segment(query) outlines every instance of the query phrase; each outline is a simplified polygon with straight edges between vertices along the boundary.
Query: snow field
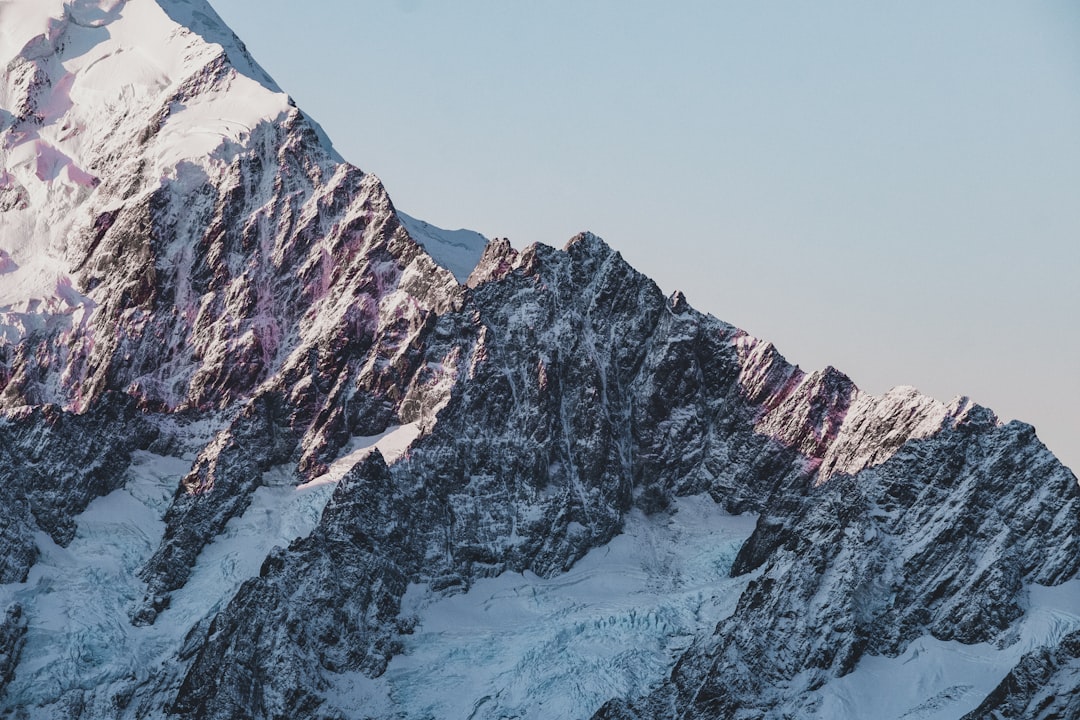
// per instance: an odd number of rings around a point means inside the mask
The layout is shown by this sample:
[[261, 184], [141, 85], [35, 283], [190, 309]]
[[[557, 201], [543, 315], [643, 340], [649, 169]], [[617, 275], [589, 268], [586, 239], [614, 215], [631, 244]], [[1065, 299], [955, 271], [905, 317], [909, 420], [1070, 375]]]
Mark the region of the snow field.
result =
[[819, 691], [820, 698], [814, 718], [879, 718], [883, 720], [954, 720], [976, 708], [1026, 653], [1040, 646], [1052, 646], [1063, 636], [1080, 627], [1080, 579], [1074, 579], [1055, 587], [1027, 586], [1029, 607], [1016, 626], [1016, 642], [1003, 648], [986, 643], [971, 645], [924, 636], [911, 643], [903, 654], [895, 658], [865, 656], [851, 674], [831, 681]]
[[[246, 580], [256, 575], [270, 549], [311, 533], [339, 478], [376, 447], [391, 461], [401, 456], [418, 433], [416, 423], [392, 428], [377, 436], [353, 438], [346, 455], [331, 465], [329, 473], [300, 487], [292, 485], [292, 474], [284, 467], [267, 472], [243, 515], [230, 521], [224, 532], [203, 550], [187, 584], [171, 596], [171, 604], [150, 627], [132, 627], [127, 613], [146, 590], [135, 573], [156, 548], [166, 529], [162, 520], [181, 478], [191, 468], [191, 458], [164, 457], [147, 452], [135, 452], [126, 487], [93, 501], [79, 517], [77, 535], [67, 548], [58, 547], [45, 533], [37, 536], [41, 556], [25, 583], [0, 586], [0, 609], [20, 601], [29, 620], [26, 642], [15, 677], [0, 705], [0, 710], [21, 707], [33, 708], [31, 717], [51, 718], [50, 706], [75, 689], [117, 691], [126, 684], [163, 675], [193, 625], [222, 608]], [[98, 697], [99, 706], [110, 699]]]
[[[90, 219], [113, 203], [95, 191], [100, 180], [89, 170], [99, 165], [114, 166], [115, 137], [129, 137], [145, 126], [180, 85], [225, 51], [239, 71], [222, 87], [203, 92], [186, 104], [172, 103], [162, 129], [146, 147], [146, 179], [173, 177], [185, 160], [215, 175], [224, 165], [212, 155], [219, 148], [238, 147], [249, 140], [252, 129], [262, 122], [278, 122], [290, 112], [288, 97], [251, 64], [204, 1], [159, 4], [115, 0], [35, 0], [31, 2], [0, 2], [0, 60], [6, 66], [20, 55], [34, 59], [48, 78], [31, 91], [38, 122], [10, 130], [0, 144], [0, 188], [23, 188], [29, 205], [0, 214], [0, 250], [5, 260], [0, 291], [0, 336], [13, 343], [34, 325], [33, 315], [67, 314], [78, 304], [62, 292], [64, 283], [71, 287], [68, 243]], [[23, 71], [6, 73], [0, 81], [0, 126], [24, 103]], [[176, 17], [193, 21], [211, 41], [179, 25]]]
[[398, 211], [398, 217], [411, 237], [423, 247], [439, 265], [451, 271], [459, 283], [464, 283], [478, 263], [488, 242], [484, 236], [471, 230], [446, 230]]
[[0, 603], [21, 602], [28, 619], [28, 630], [20, 664], [3, 702], [5, 708], [45, 704], [78, 687], [88, 688], [124, 677], [144, 677], [161, 650], [165, 627], [141, 629], [131, 627], [126, 610], [143, 592], [133, 572], [154, 550], [165, 529], [161, 520], [179, 480], [190, 467], [190, 461], [142, 452], [135, 455], [126, 487], [93, 501], [79, 517], [76, 537], [66, 549], [58, 546], [43, 532], [37, 536], [41, 559], [32, 567], [26, 583], [0, 586]]
[[404, 654], [394, 658], [383, 676], [373, 681], [356, 674], [333, 676], [328, 701], [348, 713], [396, 713], [409, 718], [586, 718], [613, 696], [639, 696], [665, 677], [695, 634], [706, 632], [730, 613], [750, 577], [728, 578], [736, 552], [755, 527], [756, 516], [728, 516], [706, 495], [678, 499], [674, 513], [647, 517], [637, 511], [628, 518], [624, 532], [604, 546], [592, 550], [567, 573], [547, 580], [530, 573], [509, 573], [476, 582], [466, 593], [448, 596], [432, 593], [427, 585], [412, 585], [403, 601], [402, 615], [414, 615], [419, 621], [413, 635], [406, 637]]

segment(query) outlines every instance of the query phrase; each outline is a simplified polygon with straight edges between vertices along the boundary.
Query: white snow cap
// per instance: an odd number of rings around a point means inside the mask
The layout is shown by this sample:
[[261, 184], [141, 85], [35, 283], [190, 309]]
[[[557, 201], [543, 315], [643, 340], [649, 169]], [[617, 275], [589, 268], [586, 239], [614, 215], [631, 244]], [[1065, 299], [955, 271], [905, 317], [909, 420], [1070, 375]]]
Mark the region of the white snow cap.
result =
[[[72, 286], [67, 246], [74, 228], [88, 226], [92, 217], [120, 199], [103, 197], [98, 188], [104, 176], [134, 158], [129, 139], [153, 123], [160, 124], [160, 131], [142, 150], [142, 176], [148, 179], [174, 177], [185, 171], [193, 174], [216, 161], [213, 154], [230, 143], [242, 143], [255, 124], [280, 118], [291, 110], [289, 100], [257, 65], [208, 4], [200, 0], [125, 1], [121, 0], [9, 0], [0, 3], [0, 60], [8, 69], [0, 83], [0, 250], [3, 254], [0, 312], [63, 308], [66, 300], [56, 288]], [[212, 67], [220, 68], [221, 81], [190, 89], [188, 103], [169, 101], [195, 77], [209, 75]]]
[[488, 241], [486, 237], [474, 231], [465, 229], [447, 230], [417, 219], [398, 210], [397, 215], [409, 235], [427, 251], [437, 263], [451, 272], [460, 283], [464, 283], [479, 262]]

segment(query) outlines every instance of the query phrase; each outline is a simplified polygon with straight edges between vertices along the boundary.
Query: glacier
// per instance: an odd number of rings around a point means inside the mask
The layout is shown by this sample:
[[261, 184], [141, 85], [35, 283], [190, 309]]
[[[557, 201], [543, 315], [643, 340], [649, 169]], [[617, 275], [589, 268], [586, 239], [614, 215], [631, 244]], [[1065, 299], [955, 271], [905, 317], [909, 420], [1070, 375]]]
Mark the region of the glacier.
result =
[[964, 716], [975, 709], [1025, 655], [1035, 649], [1056, 646], [1068, 634], [1080, 629], [1080, 579], [1073, 579], [1061, 585], [1050, 587], [1034, 584], [1027, 586], [1028, 605], [1011, 644], [1000, 646], [990, 643], [967, 644], [924, 636], [913, 641], [904, 653], [896, 657], [872, 656], [864, 658], [852, 673], [831, 682], [819, 691], [812, 716], [820, 718], [858, 718], [875, 717], [884, 720], [948, 720]]
[[494, 719], [512, 717], [527, 719], [590, 717], [612, 693], [638, 697], [664, 677], [679, 655], [698, 634], [729, 615], [750, 577], [732, 578], [728, 575], [739, 547], [753, 531], [756, 515], [731, 516], [706, 495], [679, 498], [670, 511], [647, 516], [640, 512], [631, 515], [622, 534], [592, 550], [566, 573], [545, 580], [528, 571], [479, 580], [463, 594], [434, 593], [428, 584], [411, 584], [402, 601], [402, 614], [416, 625], [383, 675], [373, 681], [357, 673], [332, 676], [327, 700], [352, 716], [374, 713], [414, 717]]
[[226, 605], [243, 582], [257, 575], [267, 553], [311, 532], [334, 488], [345, 472], [376, 449], [395, 460], [402, 455], [418, 431], [415, 425], [391, 428], [376, 436], [352, 438], [345, 453], [323, 475], [297, 487], [286, 467], [269, 470], [246, 512], [230, 522], [223, 533], [207, 546], [185, 587], [170, 597], [170, 622], [138, 627], [127, 621], [128, 612], [145, 590], [136, 573], [165, 534], [164, 516], [180, 479], [188, 472], [194, 457], [171, 457], [136, 451], [124, 487], [93, 501], [77, 518], [78, 532], [68, 547], [60, 547], [43, 532], [36, 537], [42, 555], [25, 582], [0, 586], [0, 607], [16, 602], [27, 608], [28, 630], [19, 670], [0, 701], [0, 709], [29, 708], [31, 718], [53, 718], [59, 704], [74, 691], [95, 691], [95, 699], [107, 714], [109, 696], [175, 673], [174, 660], [191, 629]]
[[667, 295], [597, 236], [583, 232], [559, 249], [439, 228], [398, 210], [378, 178], [343, 161], [319, 127], [266, 75], [204, 0], [7, 0], [0, 7], [0, 385], [0, 712], [33, 719], [262, 718], [594, 717], [599, 720], [885, 716], [899, 720], [1080, 715], [1080, 488], [1027, 424], [1007, 422], [963, 396], [945, 404], [904, 386], [872, 396], [837, 369], [803, 371], [771, 345], [690, 306], [681, 292]]

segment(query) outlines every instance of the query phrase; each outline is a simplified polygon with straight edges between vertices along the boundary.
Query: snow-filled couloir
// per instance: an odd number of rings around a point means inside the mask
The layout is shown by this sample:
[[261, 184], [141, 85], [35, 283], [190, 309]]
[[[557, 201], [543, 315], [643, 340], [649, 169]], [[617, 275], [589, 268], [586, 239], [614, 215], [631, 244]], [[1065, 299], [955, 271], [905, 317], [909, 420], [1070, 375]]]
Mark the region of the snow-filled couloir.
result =
[[0, 711], [26, 718], [355, 718], [500, 717], [633, 718], [839, 718], [1074, 717], [1079, 713], [1080, 611], [1076, 604], [1080, 502], [1078, 483], [1022, 422], [1005, 423], [965, 397], [944, 404], [906, 387], [870, 396], [835, 368], [804, 372], [768, 344], [664, 294], [601, 239], [583, 232], [559, 250], [441, 229], [397, 211], [379, 180], [340, 159], [321, 130], [282, 93], [204, 0], [0, 0], [0, 400]]

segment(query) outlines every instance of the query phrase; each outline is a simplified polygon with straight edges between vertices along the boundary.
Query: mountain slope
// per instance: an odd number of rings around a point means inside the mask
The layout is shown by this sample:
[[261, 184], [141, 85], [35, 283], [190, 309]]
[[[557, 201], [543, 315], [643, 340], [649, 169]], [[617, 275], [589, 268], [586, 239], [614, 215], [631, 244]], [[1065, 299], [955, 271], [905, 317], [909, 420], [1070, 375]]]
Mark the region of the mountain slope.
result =
[[398, 218], [412, 237], [442, 266], [450, 270], [458, 281], [464, 283], [478, 263], [488, 241], [481, 234], [468, 230], [461, 229], [454, 231], [446, 230], [398, 211]]
[[[559, 250], [443, 231], [397, 211], [377, 179], [342, 161], [315, 124], [294, 107], [203, 0], [16, 0], [0, 4], [0, 59], [7, 63], [0, 98], [0, 538], [0, 691], [3, 710], [29, 717], [122, 718], [545, 716], [553, 708], [566, 717], [861, 717], [878, 709], [894, 717], [1026, 716], [1031, 707], [1068, 709], [1077, 629], [1078, 483], [1023, 423], [1000, 424], [990, 411], [961, 397], [945, 405], [906, 387], [872, 397], [834, 368], [805, 373], [764, 342], [690, 307], [680, 292], [667, 297], [602, 240], [584, 232]], [[866, 705], [866, 688], [888, 688], [889, 705]]]

